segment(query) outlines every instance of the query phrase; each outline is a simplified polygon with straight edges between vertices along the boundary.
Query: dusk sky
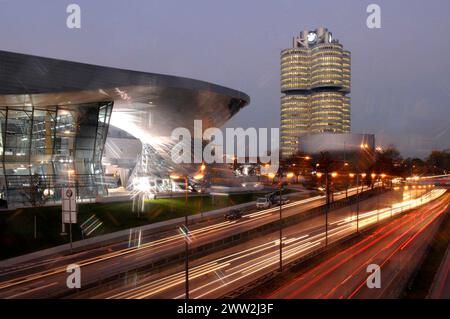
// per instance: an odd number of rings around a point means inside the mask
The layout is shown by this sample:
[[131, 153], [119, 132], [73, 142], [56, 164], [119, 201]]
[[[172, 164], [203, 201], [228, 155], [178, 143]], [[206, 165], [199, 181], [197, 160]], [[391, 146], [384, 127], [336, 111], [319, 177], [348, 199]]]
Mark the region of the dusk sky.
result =
[[[376, 133], [377, 145], [395, 144], [405, 156], [425, 156], [433, 149], [450, 149], [450, 18], [450, 0], [415, 1], [407, 0], [339, 0], [290, 1], [284, 0], [231, 0], [223, 1], [201, 0], [176, 1], [170, 0], [153, 1], [147, 0], [44, 0], [36, 1], [0, 0], [0, 50], [12, 51], [102, 65], [189, 77], [215, 83], [245, 92], [252, 98], [251, 104], [235, 116], [226, 126], [233, 127], [278, 127], [280, 108], [280, 50], [292, 46], [292, 37], [304, 29], [314, 29], [319, 26], [327, 27], [352, 55], [352, 132]], [[67, 29], [66, 24], [66, 6], [76, 2], [82, 9], [82, 29]], [[371, 2], [381, 6], [382, 29], [369, 29], [366, 25], [366, 8]]]

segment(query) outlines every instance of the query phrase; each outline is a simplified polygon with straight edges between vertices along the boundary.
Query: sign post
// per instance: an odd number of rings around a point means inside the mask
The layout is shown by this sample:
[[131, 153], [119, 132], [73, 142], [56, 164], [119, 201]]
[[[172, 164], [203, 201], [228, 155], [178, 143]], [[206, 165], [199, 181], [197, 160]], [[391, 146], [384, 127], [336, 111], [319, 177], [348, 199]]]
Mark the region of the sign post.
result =
[[76, 192], [74, 187], [68, 187], [62, 188], [62, 218], [63, 224], [69, 224], [70, 249], [72, 252], [72, 224], [77, 224], [77, 213], [76, 196]]

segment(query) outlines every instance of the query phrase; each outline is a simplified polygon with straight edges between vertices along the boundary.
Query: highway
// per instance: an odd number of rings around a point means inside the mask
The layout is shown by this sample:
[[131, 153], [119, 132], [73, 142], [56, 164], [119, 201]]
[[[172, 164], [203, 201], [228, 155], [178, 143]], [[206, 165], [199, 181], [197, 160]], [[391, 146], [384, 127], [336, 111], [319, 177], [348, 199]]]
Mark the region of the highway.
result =
[[[279, 244], [278, 231], [269, 234], [191, 262], [190, 273], [190, 298], [218, 298], [263, 276], [278, 269], [279, 261]], [[78, 298], [127, 298], [131, 299], [154, 298], [184, 298], [184, 272], [182, 266], [177, 266], [157, 274], [142, 273], [132, 274], [124, 278], [86, 291], [74, 296]], [[384, 193], [380, 199], [372, 198], [361, 203], [360, 207], [361, 211], [359, 224], [361, 229], [371, 226], [382, 220], [389, 219], [397, 215], [401, 215], [403, 211], [427, 204], [443, 195], [446, 190], [433, 190], [416, 199], [398, 200], [404, 194], [397, 192]], [[325, 245], [325, 225], [323, 216], [316, 216], [285, 229], [283, 233], [283, 260], [285, 264], [309, 253]], [[328, 234], [330, 243], [356, 232], [356, 218], [354, 207], [339, 209], [330, 213]], [[389, 204], [388, 208], [379, 203]]]
[[[66, 270], [67, 265], [75, 263], [82, 268], [82, 286], [143, 266], [167, 256], [171, 256], [184, 251], [184, 237], [177, 228], [156, 234], [139, 232], [123, 238], [112, 244], [93, 248], [73, 254], [55, 255], [8, 267], [1, 267], [0, 261], [0, 298], [29, 298], [50, 297], [67, 291], [66, 282], [67, 275]], [[279, 208], [275, 207], [269, 209], [253, 212], [246, 215], [239, 221], [229, 221], [217, 220], [210, 222], [196, 224], [190, 229], [191, 247], [196, 247], [240, 233], [277, 220]], [[286, 217], [301, 213], [325, 204], [325, 196], [317, 196], [283, 205], [283, 216]], [[336, 200], [344, 198], [346, 192], [339, 192], [334, 195]], [[349, 195], [356, 194], [356, 188], [349, 190]]]
[[[330, 298], [334, 299], [357, 298], [368, 299], [391, 298], [398, 298], [403, 288], [408, 275], [412, 273], [420, 261], [420, 256], [424, 254], [427, 245], [431, 239], [433, 232], [437, 230], [441, 218], [448, 208], [450, 195], [446, 195], [436, 201], [413, 211], [378, 228], [348, 248], [336, 254], [329, 257], [319, 264], [265, 297], [269, 298], [298, 299], [311, 299]], [[367, 288], [367, 281], [369, 274], [366, 267], [371, 264], [379, 265], [381, 272], [381, 288]]]
[[428, 297], [434, 299], [450, 299], [450, 244], [447, 249], [446, 253], [435, 277], [433, 285]]

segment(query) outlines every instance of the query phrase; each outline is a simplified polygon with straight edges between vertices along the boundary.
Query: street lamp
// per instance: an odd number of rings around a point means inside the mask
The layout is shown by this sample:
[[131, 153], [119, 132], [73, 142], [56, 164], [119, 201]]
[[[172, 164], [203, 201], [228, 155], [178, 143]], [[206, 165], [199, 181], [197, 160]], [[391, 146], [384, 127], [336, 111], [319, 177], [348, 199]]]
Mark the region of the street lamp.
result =
[[283, 269], [282, 254], [282, 246], [283, 248], [282, 235], [283, 226], [282, 221], [282, 173], [280, 169], [278, 176], [279, 174], [279, 206], [280, 204], [279, 211], [279, 257], [280, 271], [281, 273]]
[[[187, 175], [180, 176], [180, 175], [173, 174], [169, 177], [174, 180], [184, 179], [185, 185], [185, 221], [184, 225], [185, 235], [185, 298], [189, 300], [189, 247], [188, 238], [189, 234], [188, 223], [188, 184], [189, 176]], [[200, 180], [204, 177], [203, 173], [199, 173], [193, 177], [196, 180]]]
[[319, 172], [316, 173], [317, 178], [321, 178], [325, 173], [325, 189], [326, 195], [325, 216], [325, 247], [329, 246], [328, 245], [328, 215], [330, 207], [330, 176], [331, 178], [335, 178], [339, 175], [338, 174], [337, 172], [329, 173], [327, 167], [326, 170], [323, 174]]
[[[69, 229], [70, 247], [70, 252], [72, 253], [73, 246], [72, 241], [72, 208], [70, 207], [71, 203], [71, 199], [69, 197]], [[69, 170], [67, 171], [68, 177], [68, 186], [71, 187], [71, 183], [70, 176], [76, 173], [75, 172], [74, 170]]]
[[262, 166], [267, 170], [263, 173], [262, 174], [260, 170], [260, 172], [262, 176], [266, 176], [267, 178], [267, 182], [269, 182], [269, 177], [267, 171], [270, 167], [270, 164], [267, 163]]
[[[381, 174], [380, 174], [382, 185], [383, 190], [384, 188], [384, 184], [385, 186], [384, 181], [387, 175], [383, 173]], [[388, 187], [389, 189], [389, 185], [388, 183]]]
[[361, 193], [364, 189], [364, 180], [367, 176], [367, 174], [366, 173], [362, 173], [361, 176], [363, 180], [362, 181], [362, 186]]
[[412, 198], [417, 199], [417, 189], [415, 184], [414, 186], [413, 184], [412, 189], [414, 189], [414, 196], [412, 196], [412, 191], [411, 193], [411, 197], [414, 197]]
[[[203, 200], [204, 186], [206, 185], [202, 185], [200, 190], [201, 194], [200, 196], [200, 200], [198, 204], [199, 210], [202, 219], [203, 217]], [[200, 167], [200, 174], [197, 174], [197, 178], [202, 177], [199, 179], [203, 179], [206, 170], [206, 166], [203, 162]], [[195, 177], [194, 178], [195, 180]]]
[[349, 180], [346, 186], [346, 198], [348, 198], [348, 190], [349, 186], [351, 186], [352, 181], [355, 176], [355, 174], [353, 173], [349, 173], [348, 176], [349, 176]]
[[[326, 168], [325, 176], [326, 198], [326, 202], [325, 221], [325, 247], [329, 246], [328, 245], [328, 215], [330, 208], [330, 186], [328, 168]], [[330, 174], [333, 175], [334, 173]]]
[[[359, 203], [359, 176], [362, 175], [360, 176], [364, 179], [367, 176], [366, 173], [362, 173], [362, 174], [357, 174], [357, 186], [356, 203], [356, 211], [357, 227], [357, 231], [359, 234], [359, 208], [360, 210]], [[361, 193], [364, 189], [364, 186], [362, 186], [362, 188]]]
[[[377, 223], [379, 223], [379, 200], [380, 192], [376, 190], [375, 189], [376, 197], [376, 201], [377, 219]], [[371, 176], [372, 189], [374, 188], [375, 184], [375, 179], [377, 175], [374, 173], [372, 173]]]
[[273, 184], [275, 176], [277, 176], [273, 173], [269, 173], [267, 176], [272, 180], [272, 184]]
[[[331, 197], [333, 203], [334, 201], [334, 182], [332, 182], [332, 188], [333, 188], [331, 192]], [[332, 180], [333, 179], [334, 179], [338, 177], [338, 173], [336, 172], [335, 172], [331, 173]]]

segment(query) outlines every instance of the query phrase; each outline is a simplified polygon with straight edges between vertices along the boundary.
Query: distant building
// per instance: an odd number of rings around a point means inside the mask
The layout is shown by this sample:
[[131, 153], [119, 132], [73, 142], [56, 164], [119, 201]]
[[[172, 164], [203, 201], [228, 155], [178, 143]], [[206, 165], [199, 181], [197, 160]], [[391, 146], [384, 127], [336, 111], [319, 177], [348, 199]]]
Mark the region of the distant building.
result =
[[281, 91], [283, 95], [281, 99], [281, 155], [284, 159], [294, 154], [298, 149], [299, 138], [302, 134], [319, 133], [343, 133], [350, 132], [351, 125], [350, 120], [350, 98], [349, 96], [351, 83], [351, 55], [332, 35], [327, 29], [322, 27], [312, 31], [302, 31], [300, 36], [294, 38], [293, 48], [282, 50], [281, 55]]

